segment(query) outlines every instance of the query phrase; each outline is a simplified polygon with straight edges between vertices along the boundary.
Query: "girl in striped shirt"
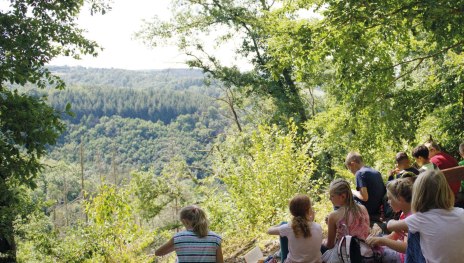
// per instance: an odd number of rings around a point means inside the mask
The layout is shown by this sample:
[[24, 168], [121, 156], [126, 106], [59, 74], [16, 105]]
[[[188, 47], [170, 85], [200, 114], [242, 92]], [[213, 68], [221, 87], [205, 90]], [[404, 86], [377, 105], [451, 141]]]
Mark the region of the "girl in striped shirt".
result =
[[176, 252], [179, 263], [193, 262], [214, 263], [216, 262], [223, 263], [223, 258], [221, 246], [222, 238], [218, 235], [208, 229], [208, 221], [205, 212], [200, 208], [198, 206], [192, 205], [183, 208], [180, 213], [180, 219], [186, 229], [186, 230], [177, 233], [167, 242], [155, 251], [155, 256], [162, 256], [174, 251]]

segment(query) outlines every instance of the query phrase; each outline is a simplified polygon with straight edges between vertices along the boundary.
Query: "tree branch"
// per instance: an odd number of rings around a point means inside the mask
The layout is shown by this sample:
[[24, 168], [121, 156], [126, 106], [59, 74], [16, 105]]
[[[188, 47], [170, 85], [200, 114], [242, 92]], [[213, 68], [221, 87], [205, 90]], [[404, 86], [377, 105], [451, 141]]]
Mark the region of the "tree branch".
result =
[[418, 57], [410, 60], [400, 62], [386, 69], [394, 68], [404, 64], [407, 64], [416, 61], [422, 61], [426, 59], [434, 57], [442, 53], [446, 52], [451, 49], [459, 46], [464, 44], [464, 41], [460, 41], [455, 44], [445, 48], [439, 51], [432, 54], [427, 55], [422, 57]]

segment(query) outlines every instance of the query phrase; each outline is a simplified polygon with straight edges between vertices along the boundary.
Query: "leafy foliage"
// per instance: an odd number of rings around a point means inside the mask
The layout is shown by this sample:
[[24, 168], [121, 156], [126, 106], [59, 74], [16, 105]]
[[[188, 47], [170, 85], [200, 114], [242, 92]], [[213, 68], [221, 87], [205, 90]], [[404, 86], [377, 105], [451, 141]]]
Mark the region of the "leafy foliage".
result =
[[229, 138], [220, 148], [216, 155], [217, 159], [214, 166], [217, 178], [223, 182], [224, 186], [216, 186], [215, 190], [211, 191], [214, 185], [205, 186], [207, 194], [205, 204], [212, 218], [212, 227], [224, 233], [231, 239], [235, 236], [242, 238], [251, 237], [259, 233], [263, 233], [269, 226], [287, 219], [288, 202], [296, 193], [306, 193], [316, 198], [321, 193], [320, 182], [312, 177], [314, 165], [307, 154], [308, 145], [299, 139], [297, 135], [297, 128], [294, 123], [289, 123], [289, 132], [283, 132], [276, 126], [260, 126], [258, 130], [251, 132], [250, 136], [244, 135]]

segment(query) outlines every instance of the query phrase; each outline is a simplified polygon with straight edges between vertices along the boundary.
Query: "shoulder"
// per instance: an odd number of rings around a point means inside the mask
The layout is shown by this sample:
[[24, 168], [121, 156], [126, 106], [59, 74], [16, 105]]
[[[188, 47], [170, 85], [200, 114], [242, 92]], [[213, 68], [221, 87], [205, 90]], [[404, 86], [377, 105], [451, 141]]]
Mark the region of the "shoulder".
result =
[[196, 236], [196, 234], [194, 232], [186, 230], [183, 231], [179, 232], [178, 232], [174, 234], [174, 237], [189, 236]]
[[407, 168], [401, 172], [404, 173], [406, 171], [411, 172], [417, 175], [420, 173], [419, 170], [413, 167], [408, 167], [410, 168]]
[[208, 231], [208, 236], [216, 237], [222, 239], [222, 237], [218, 234], [212, 231]]
[[328, 216], [329, 221], [336, 223], [341, 220], [344, 215], [344, 207], [342, 207], [336, 210], [331, 212]]
[[219, 244], [222, 240], [222, 237], [216, 233], [212, 231], [209, 231], [207, 237], [211, 239], [216, 240]]
[[180, 231], [182, 232], [175, 233], [173, 237], [174, 241], [185, 240], [194, 240], [197, 236], [194, 232], [186, 230], [184, 231]]
[[463, 208], [455, 207], [451, 210], [451, 214], [452, 213], [456, 215], [460, 216], [464, 215], [464, 210]]
[[281, 230], [284, 230], [291, 229], [291, 223], [284, 223], [278, 227], [280, 231]]
[[436, 216], [438, 211], [432, 211], [437, 209], [433, 209], [426, 212], [417, 212], [413, 214], [412, 214], [404, 219], [405, 221], [408, 225], [416, 222], [418, 223], [422, 222], [426, 222], [430, 221], [428, 219], [433, 217]]
[[365, 217], [365, 216], [369, 217], [369, 214], [367, 209], [364, 205], [358, 204], [357, 205], [359, 209], [360, 212], [361, 210], [361, 216]]
[[311, 228], [317, 231], [322, 231], [322, 227], [319, 223], [313, 222], [311, 224]]
[[291, 230], [292, 232], [291, 224], [289, 223], [282, 223], [281, 225], [277, 226], [278, 232], [279, 230], [280, 235], [284, 235], [286, 236]]
[[452, 161], [456, 161], [457, 163], [457, 160], [451, 155], [445, 152], [442, 152], [442, 154], [444, 158]]
[[318, 236], [322, 237], [323, 233], [322, 226], [318, 223], [313, 222], [312, 224], [311, 222], [311, 232], [313, 236]]
[[367, 166], [364, 166], [358, 171], [360, 175], [378, 175], [376, 174], [380, 175], [380, 172], [376, 170], [371, 167]]
[[363, 205], [359, 204], [356, 204], [360, 210], [364, 213], [368, 213], [368, 212], [367, 208]]

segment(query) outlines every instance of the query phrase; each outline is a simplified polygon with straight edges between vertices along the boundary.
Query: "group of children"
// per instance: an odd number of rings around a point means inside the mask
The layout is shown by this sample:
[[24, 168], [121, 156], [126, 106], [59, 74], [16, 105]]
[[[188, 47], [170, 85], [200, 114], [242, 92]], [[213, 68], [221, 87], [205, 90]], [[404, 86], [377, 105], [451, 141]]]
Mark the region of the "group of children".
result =
[[[288, 254], [281, 255], [283, 263], [340, 262], [337, 252], [337, 243], [345, 235], [356, 236], [381, 253], [383, 262], [462, 262], [464, 258], [464, 249], [459, 248], [464, 242], [464, 209], [455, 207], [455, 194], [443, 174], [438, 168], [432, 166], [428, 169], [422, 169], [420, 174], [409, 172], [401, 178], [394, 179], [386, 185], [388, 203], [395, 212], [402, 212], [398, 220], [389, 220], [387, 226], [390, 234], [382, 236], [371, 234], [369, 213], [365, 206], [356, 201], [348, 180], [336, 179], [331, 182], [329, 190], [330, 200], [336, 209], [327, 216], [328, 233], [327, 238], [323, 240], [322, 226], [314, 221], [314, 213], [310, 198], [306, 195], [298, 195], [289, 201], [289, 209], [292, 216], [291, 222], [271, 227], [267, 234], [285, 236], [287, 248], [281, 247], [281, 251], [288, 249]], [[178, 233], [154, 253], [159, 257], [176, 250], [179, 262], [223, 262], [221, 246], [221, 237], [209, 230], [205, 213], [198, 206], [190, 206], [182, 209], [179, 217], [187, 230]], [[464, 142], [460, 147], [460, 152], [464, 159]], [[418, 161], [414, 150], [413, 155]]]

